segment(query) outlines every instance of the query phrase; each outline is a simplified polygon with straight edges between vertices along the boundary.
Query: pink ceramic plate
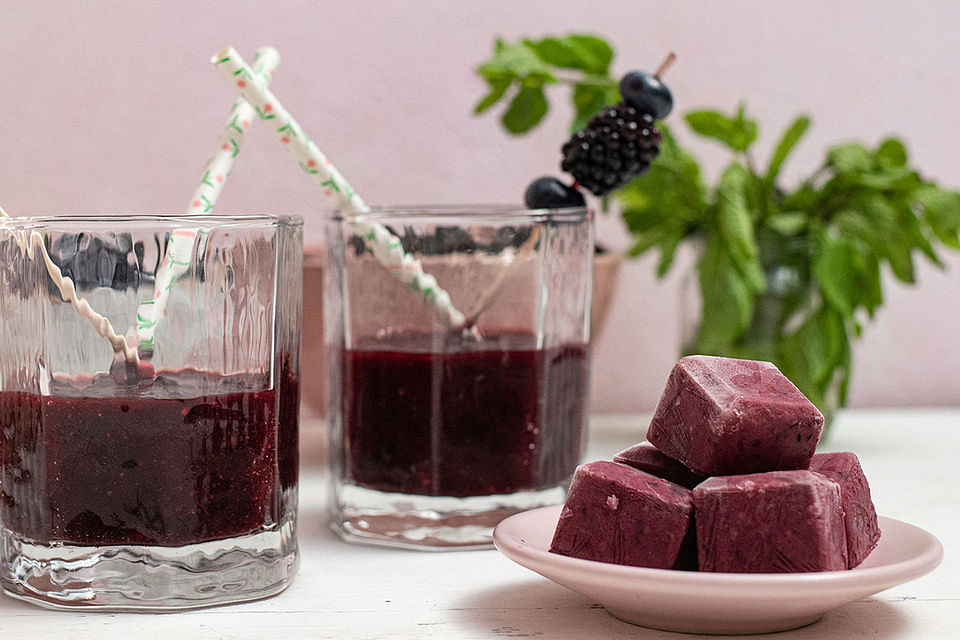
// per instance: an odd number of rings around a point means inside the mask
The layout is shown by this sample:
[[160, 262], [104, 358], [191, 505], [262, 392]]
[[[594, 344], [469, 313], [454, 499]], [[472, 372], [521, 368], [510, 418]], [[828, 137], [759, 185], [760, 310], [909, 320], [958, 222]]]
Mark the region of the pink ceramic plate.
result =
[[889, 518], [880, 517], [882, 537], [878, 546], [861, 566], [849, 571], [785, 574], [750, 574], [704, 573], [630, 567], [566, 557], [547, 552], [562, 506], [552, 506], [520, 513], [506, 519], [495, 528], [493, 539], [499, 551], [515, 562], [602, 605], [614, 616], [635, 624], [673, 631], [722, 634], [747, 634], [787, 630], [815, 622], [828, 611], [843, 604], [863, 598], [926, 574], [938, 565], [942, 557], [942, 546], [934, 536], [915, 526]]

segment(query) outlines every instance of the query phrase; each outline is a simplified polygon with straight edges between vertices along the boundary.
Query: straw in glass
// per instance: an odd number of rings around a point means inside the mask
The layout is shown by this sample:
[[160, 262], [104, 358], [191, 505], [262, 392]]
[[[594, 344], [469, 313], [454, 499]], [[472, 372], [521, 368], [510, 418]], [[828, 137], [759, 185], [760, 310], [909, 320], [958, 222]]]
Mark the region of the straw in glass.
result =
[[369, 213], [370, 209], [307, 135], [261, 79], [247, 65], [234, 48], [228, 47], [213, 57], [212, 61], [240, 95], [255, 108], [260, 118], [265, 121], [297, 160], [302, 170], [313, 177], [326, 195], [334, 200], [340, 209], [346, 212], [352, 231], [363, 239], [375, 258], [396, 275], [406, 286], [420, 295], [423, 301], [446, 326], [456, 327], [463, 326], [464, 315], [454, 307], [449, 294], [438, 285], [434, 277], [424, 272], [421, 263], [410, 254], [404, 252], [400, 239], [379, 223], [355, 218]]
[[[69, 277], [64, 276], [60, 268], [53, 262], [46, 249], [43, 235], [36, 231], [30, 231], [28, 235], [25, 229], [22, 233], [11, 232], [19, 248], [28, 255], [30, 259], [34, 259], [35, 251], [39, 251], [49, 276], [59, 291], [61, 296], [66, 302], [70, 303], [79, 315], [88, 320], [100, 336], [105, 338], [109, 341], [115, 352], [122, 353], [126, 361], [134, 364], [138, 361], [137, 350], [129, 343], [125, 337], [118, 334], [108, 319], [95, 311], [85, 299], [78, 296], [74, 282]], [[0, 217], [5, 218], [11, 217], [0, 207]]]
[[[186, 214], [199, 214], [211, 212], [217, 204], [227, 178], [232, 170], [234, 159], [241, 150], [246, 132], [257, 116], [256, 110], [242, 98], [238, 98], [231, 109], [227, 122], [218, 142], [218, 147], [205, 166], [204, 173], [186, 209]], [[196, 237], [202, 232], [199, 228], [183, 228], [172, 232], [168, 240], [163, 259], [157, 270], [152, 298], [139, 306], [137, 318], [140, 351], [145, 355], [153, 354], [156, 326], [165, 313], [168, 298], [174, 282], [188, 270]], [[258, 50], [253, 62], [256, 75], [265, 83], [269, 82], [280, 59], [279, 53], [273, 47], [265, 47]]]

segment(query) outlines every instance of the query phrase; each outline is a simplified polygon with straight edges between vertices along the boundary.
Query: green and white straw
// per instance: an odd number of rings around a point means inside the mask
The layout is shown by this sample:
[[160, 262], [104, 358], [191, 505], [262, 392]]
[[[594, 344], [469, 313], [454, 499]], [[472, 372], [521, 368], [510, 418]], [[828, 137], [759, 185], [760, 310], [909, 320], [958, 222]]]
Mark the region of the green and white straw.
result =
[[[128, 362], [136, 363], [138, 359], [136, 347], [130, 344], [126, 338], [118, 334], [108, 319], [95, 311], [85, 299], [78, 296], [74, 282], [68, 276], [64, 276], [60, 268], [52, 260], [46, 248], [43, 235], [37, 231], [11, 230], [11, 234], [20, 249], [26, 253], [30, 259], [34, 259], [35, 253], [39, 252], [49, 276], [66, 302], [70, 303], [79, 315], [88, 320], [100, 336], [106, 338], [117, 353], [121, 353]], [[0, 207], [0, 218], [11, 218], [4, 210]]]
[[[231, 109], [227, 122], [219, 139], [217, 150], [207, 163], [202, 177], [194, 192], [186, 209], [186, 214], [199, 214], [211, 212], [217, 204], [227, 178], [232, 170], [234, 159], [242, 148], [246, 132], [258, 115], [256, 111], [244, 98], [238, 98]], [[157, 270], [152, 298], [139, 306], [137, 319], [139, 342], [139, 349], [145, 353], [153, 353], [156, 326], [165, 313], [168, 298], [174, 282], [187, 271], [191, 262], [194, 242], [202, 231], [198, 228], [181, 228], [171, 233], [162, 261]], [[258, 50], [253, 63], [256, 75], [265, 84], [269, 82], [280, 59], [279, 53], [273, 47], [265, 47]]]
[[358, 220], [354, 216], [370, 213], [370, 209], [350, 186], [339, 172], [327, 159], [257, 74], [251, 70], [234, 48], [228, 47], [213, 57], [212, 61], [241, 97], [254, 107], [261, 120], [265, 121], [297, 160], [302, 170], [314, 178], [326, 195], [334, 200], [340, 209], [348, 214], [348, 221], [354, 233], [363, 239], [375, 258], [398, 277], [406, 286], [420, 295], [425, 303], [445, 325], [455, 327], [464, 325], [464, 315], [454, 307], [449, 294], [438, 285], [434, 277], [426, 273], [418, 260], [403, 250], [401, 240], [380, 224], [367, 220]]

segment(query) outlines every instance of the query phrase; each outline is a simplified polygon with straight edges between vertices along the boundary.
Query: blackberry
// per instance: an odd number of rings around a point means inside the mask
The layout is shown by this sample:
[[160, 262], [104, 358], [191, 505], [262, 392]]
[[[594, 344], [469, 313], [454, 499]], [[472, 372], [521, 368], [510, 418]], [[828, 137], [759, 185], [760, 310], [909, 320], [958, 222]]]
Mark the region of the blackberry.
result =
[[562, 147], [561, 168], [572, 175], [579, 184], [597, 196], [601, 196], [624, 185], [631, 179], [645, 172], [653, 160], [657, 157], [662, 136], [654, 124], [654, 117], [623, 101], [615, 105], [606, 107], [598, 113]]

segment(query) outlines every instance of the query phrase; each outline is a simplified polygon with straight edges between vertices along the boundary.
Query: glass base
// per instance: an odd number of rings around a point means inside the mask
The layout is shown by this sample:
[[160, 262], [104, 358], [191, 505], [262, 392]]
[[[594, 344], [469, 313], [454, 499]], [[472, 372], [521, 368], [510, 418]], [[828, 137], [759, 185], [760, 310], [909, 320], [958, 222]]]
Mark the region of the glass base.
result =
[[259, 599], [279, 593], [289, 585], [297, 569], [299, 560], [292, 522], [279, 527], [239, 537], [177, 547], [141, 546], [75, 546], [59, 544], [44, 545], [24, 540], [5, 528], [1, 532], [2, 563], [0, 582], [9, 595], [47, 608], [68, 609], [84, 608], [111, 611], [156, 611], [189, 609]]
[[448, 550], [491, 549], [493, 528], [502, 520], [513, 514], [534, 508], [562, 503], [566, 493], [567, 484], [546, 489], [508, 494], [470, 497], [465, 498], [413, 495], [378, 491], [350, 484], [341, 484], [335, 498], [331, 524], [340, 537], [346, 541], [395, 547], [437, 551]]

